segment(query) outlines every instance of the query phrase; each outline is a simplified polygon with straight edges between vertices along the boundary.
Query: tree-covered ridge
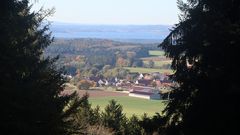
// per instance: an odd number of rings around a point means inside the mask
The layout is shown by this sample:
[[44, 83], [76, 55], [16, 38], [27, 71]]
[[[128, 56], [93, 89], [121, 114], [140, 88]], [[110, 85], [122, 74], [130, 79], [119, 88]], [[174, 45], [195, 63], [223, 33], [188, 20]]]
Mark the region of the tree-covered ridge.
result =
[[[64, 54], [79, 55], [79, 54], [87, 56], [96, 55], [110, 55], [118, 51], [123, 52], [129, 51], [133, 51], [137, 52], [151, 49], [156, 49], [156, 44], [141, 44], [120, 42], [111, 40], [104, 39], [84, 38], [81, 38], [77, 39], [55, 39], [51, 46], [46, 49], [45, 53], [50, 55], [54, 54], [58, 55], [60, 54]], [[143, 55], [143, 57], [147, 55], [149, 51], [145, 51], [145, 53], [141, 52], [142, 53], [135, 53], [138, 55]]]
[[157, 44], [143, 44], [129, 43], [103, 39], [79, 38], [81, 39], [55, 39], [51, 46], [50, 46], [44, 50], [44, 55], [52, 57], [59, 56], [59, 60], [57, 62], [57, 66], [64, 66], [67, 71], [67, 74], [75, 75], [78, 69], [82, 71], [89, 70], [95, 67], [100, 70], [105, 66], [110, 65], [111, 68], [120, 67], [140, 67], [144, 66], [148, 67], [148, 63], [143, 63], [143, 60], [140, 58], [149, 57], [149, 51], [157, 48]]

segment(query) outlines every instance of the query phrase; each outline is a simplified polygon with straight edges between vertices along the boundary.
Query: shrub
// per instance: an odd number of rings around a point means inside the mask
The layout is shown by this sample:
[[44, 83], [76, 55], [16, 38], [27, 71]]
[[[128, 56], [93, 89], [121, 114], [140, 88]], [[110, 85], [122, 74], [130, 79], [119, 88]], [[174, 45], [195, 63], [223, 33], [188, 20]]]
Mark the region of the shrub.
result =
[[89, 90], [89, 88], [94, 86], [94, 83], [90, 81], [84, 80], [83, 80], [79, 81], [79, 83], [77, 85], [78, 88], [82, 90]]

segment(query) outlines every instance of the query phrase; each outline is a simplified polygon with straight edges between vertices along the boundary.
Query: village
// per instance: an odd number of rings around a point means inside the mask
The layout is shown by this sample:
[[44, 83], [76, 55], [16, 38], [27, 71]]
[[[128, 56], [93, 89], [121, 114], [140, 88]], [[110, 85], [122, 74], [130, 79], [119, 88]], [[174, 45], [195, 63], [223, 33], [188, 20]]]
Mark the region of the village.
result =
[[93, 89], [97, 89], [113, 91], [117, 92], [126, 93], [131, 97], [135, 97], [140, 98], [152, 100], [169, 100], [170, 96], [170, 92], [172, 91], [172, 87], [176, 84], [170, 79], [170, 74], [168, 73], [158, 73], [160, 72], [146, 73], [132, 72], [127, 75], [125, 79], [120, 79], [116, 77], [106, 78], [94, 76], [89, 77], [85, 77], [80, 80], [80, 83], [76, 84], [80, 91], [81, 90], [86, 90], [90, 91]]

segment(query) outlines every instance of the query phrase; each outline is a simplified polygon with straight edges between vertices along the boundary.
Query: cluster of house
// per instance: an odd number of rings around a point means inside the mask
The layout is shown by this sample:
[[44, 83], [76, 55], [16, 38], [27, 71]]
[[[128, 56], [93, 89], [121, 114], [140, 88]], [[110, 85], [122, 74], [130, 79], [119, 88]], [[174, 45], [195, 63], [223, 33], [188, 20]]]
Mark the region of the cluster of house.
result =
[[169, 98], [170, 88], [174, 84], [172, 80], [170, 80], [169, 75], [170, 74], [164, 73], [155, 72], [153, 73], [130, 73], [128, 77], [126, 78], [135, 78], [133, 79], [118, 79], [117, 77], [113, 78], [104, 79], [102, 78], [93, 76], [89, 78], [89, 80], [95, 82], [99, 87], [104, 86], [114, 86], [118, 89], [124, 90], [124, 91], [129, 93], [129, 96], [137, 97], [141, 98], [150, 99], [163, 99], [163, 96], [167, 94], [167, 96], [164, 96]]
[[134, 86], [132, 86], [129, 90], [129, 96], [137, 97], [141, 98], [150, 99], [161, 100], [159, 99], [168, 98], [169, 100], [169, 95], [171, 91], [171, 88], [174, 84], [174, 82], [169, 78], [169, 74], [166, 73], [162, 74], [158, 72], [153, 72], [155, 73], [150, 73], [140, 74], [137, 79]]

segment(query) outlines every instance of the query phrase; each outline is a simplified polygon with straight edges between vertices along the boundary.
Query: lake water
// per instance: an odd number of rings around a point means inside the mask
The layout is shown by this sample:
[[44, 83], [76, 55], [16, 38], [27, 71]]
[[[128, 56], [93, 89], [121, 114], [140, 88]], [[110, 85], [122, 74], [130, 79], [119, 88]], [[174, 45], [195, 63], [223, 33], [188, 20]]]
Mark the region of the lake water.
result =
[[156, 41], [161, 41], [169, 34], [169, 30], [170, 26], [160, 25], [86, 25], [66, 24], [54, 24], [51, 26], [51, 30], [56, 38], [95, 38], [110, 39], [129, 40], [129, 41], [139, 39], [143, 40]]

